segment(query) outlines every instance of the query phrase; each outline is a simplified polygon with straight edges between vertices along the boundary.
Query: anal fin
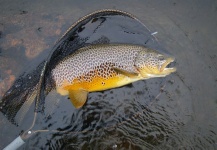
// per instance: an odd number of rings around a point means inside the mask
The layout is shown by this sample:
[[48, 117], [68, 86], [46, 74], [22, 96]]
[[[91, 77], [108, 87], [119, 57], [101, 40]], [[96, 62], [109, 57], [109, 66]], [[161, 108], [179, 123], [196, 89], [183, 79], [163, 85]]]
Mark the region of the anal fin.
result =
[[69, 97], [71, 101], [75, 108], [79, 108], [83, 106], [85, 103], [87, 99], [88, 92], [84, 90], [70, 90], [69, 93]]

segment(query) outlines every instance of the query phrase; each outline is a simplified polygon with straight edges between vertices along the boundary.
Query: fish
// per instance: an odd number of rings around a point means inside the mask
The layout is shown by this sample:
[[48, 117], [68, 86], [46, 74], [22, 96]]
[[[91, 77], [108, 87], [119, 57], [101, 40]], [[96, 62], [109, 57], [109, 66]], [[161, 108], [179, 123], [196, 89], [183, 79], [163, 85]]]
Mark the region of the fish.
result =
[[68, 95], [71, 101], [75, 108], [80, 108], [87, 102], [88, 93], [93, 92], [106, 90], [123, 86], [137, 81], [142, 80], [158, 77], [164, 77], [176, 71], [176, 67], [168, 67], [169, 64], [175, 60], [173, 57], [162, 54], [157, 51], [140, 45], [126, 44], [97, 44], [86, 46], [81, 48], [71, 55], [62, 60], [52, 71], [52, 77], [55, 83], [57, 93], [61, 95]]

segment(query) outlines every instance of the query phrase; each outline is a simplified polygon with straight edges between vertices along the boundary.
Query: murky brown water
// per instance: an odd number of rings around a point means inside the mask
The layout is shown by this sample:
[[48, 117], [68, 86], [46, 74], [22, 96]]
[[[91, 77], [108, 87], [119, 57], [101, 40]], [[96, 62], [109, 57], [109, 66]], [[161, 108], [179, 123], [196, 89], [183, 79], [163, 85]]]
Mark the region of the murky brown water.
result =
[[[137, 0], [132, 3], [131, 1], [101, 1], [95, 0], [90, 2], [70, 1], [35, 2], [31, 1], [26, 2], [22, 1], [0, 1], [0, 95], [3, 95], [17, 77], [31, 66], [33, 69], [40, 61], [51, 49], [54, 44], [69, 27], [73, 23], [79, 18], [89, 13], [99, 9], [108, 8], [114, 8], [123, 10], [131, 13], [138, 17], [152, 32], [159, 32], [156, 36], [160, 45], [171, 53], [176, 59], [177, 73], [171, 75], [163, 79], [153, 79], [134, 83], [130, 86], [128, 86], [103, 92], [91, 93], [88, 102], [82, 109], [78, 110], [74, 109], [66, 97], [60, 97], [54, 92], [50, 93], [47, 98], [47, 103], [44, 115], [39, 114], [34, 129], [38, 129], [61, 130], [63, 132], [46, 132], [37, 134], [30, 139], [26, 143], [21, 149], [141, 149], [217, 149], [217, 78], [217, 31], [215, 30], [217, 25], [217, 3], [213, 1], [195, 1], [189, 2], [173, 1], [159, 2], [145, 1], [145, 2]], [[33, 113], [30, 111], [27, 117], [19, 127], [10, 124], [1, 114], [0, 131], [0, 148], [4, 147], [17, 137], [22, 130], [27, 130], [32, 121]], [[60, 100], [52, 113], [48, 102], [54, 98]], [[125, 41], [127, 37], [116, 37], [112, 34], [114, 41], [119, 40]], [[134, 42], [140, 44], [144, 40], [136, 37]], [[105, 35], [110, 35], [108, 30]], [[154, 98], [160, 93], [159, 97]], [[46, 114], [52, 114], [46, 117]]]

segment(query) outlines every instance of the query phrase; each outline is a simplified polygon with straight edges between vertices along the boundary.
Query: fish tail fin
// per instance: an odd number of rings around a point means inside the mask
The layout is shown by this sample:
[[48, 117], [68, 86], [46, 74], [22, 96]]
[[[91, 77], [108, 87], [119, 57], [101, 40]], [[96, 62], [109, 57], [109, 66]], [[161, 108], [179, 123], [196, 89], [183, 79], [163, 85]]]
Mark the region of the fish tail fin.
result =
[[7, 119], [14, 124], [19, 125], [22, 121], [28, 111], [30, 107], [34, 101], [37, 95], [37, 91], [39, 88], [38, 84], [40, 79], [41, 75], [40, 73], [43, 67], [43, 64], [40, 64], [37, 68], [28, 74], [24, 74], [19, 77], [12, 86], [5, 94], [1, 100], [0, 101], [0, 110]]

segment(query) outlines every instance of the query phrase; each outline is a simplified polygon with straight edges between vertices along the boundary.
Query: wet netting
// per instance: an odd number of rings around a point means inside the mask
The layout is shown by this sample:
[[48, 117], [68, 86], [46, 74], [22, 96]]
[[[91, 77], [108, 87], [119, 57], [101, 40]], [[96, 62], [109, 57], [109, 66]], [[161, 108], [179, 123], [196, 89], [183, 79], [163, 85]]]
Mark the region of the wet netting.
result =
[[[88, 148], [88, 146], [78, 140], [88, 141], [96, 144], [97, 138], [106, 138], [106, 133], [108, 132], [113, 134], [116, 129], [124, 124], [128, 124], [131, 129], [136, 118], [141, 120], [140, 115], [145, 111], [151, 111], [147, 107], [157, 100], [165, 87], [165, 78], [160, 78], [152, 82], [143, 81], [123, 87], [102, 92], [96, 92], [89, 95], [88, 100], [84, 107], [78, 110], [74, 109], [72, 105], [68, 106], [69, 103], [66, 98], [58, 97], [54, 90], [55, 86], [51, 76], [52, 69], [64, 58], [84, 46], [92, 44], [125, 43], [142, 45], [159, 51], [162, 53], [168, 53], [165, 49], [161, 47], [157, 40], [154, 36], [154, 32], [149, 31], [145, 25], [135, 17], [129, 13], [117, 10], [100, 10], [85, 16], [80, 19], [70, 27], [66, 33], [60, 38], [51, 51], [49, 56], [43, 61], [31, 72], [26, 72], [19, 77], [12, 86], [5, 94], [3, 98], [0, 102], [0, 110], [11, 123], [18, 126], [27, 120], [31, 117], [31, 123], [28, 128], [21, 132], [20, 136], [24, 141], [29, 139], [33, 134], [36, 141], [44, 143], [44, 147], [53, 149], [70, 148]], [[42, 132], [49, 132], [48, 138], [42, 142], [36, 138], [41, 135], [35, 134]], [[63, 111], [68, 115], [57, 114], [58, 110]], [[41, 126], [36, 124], [37, 120], [44, 121]], [[122, 132], [128, 129], [120, 128], [118, 132]], [[143, 147], [152, 147], [148, 143]], [[112, 144], [114, 149], [118, 145]], [[137, 99], [142, 99], [142, 101], [137, 101]], [[141, 142], [138, 138], [136, 142]], [[61, 121], [57, 118], [63, 118]], [[56, 115], [60, 117], [52, 117]], [[149, 137], [144, 138], [149, 140]], [[98, 145], [99, 150], [101, 145]], [[111, 137], [110, 141], [113, 141]], [[67, 106], [62, 106], [63, 104]]]

